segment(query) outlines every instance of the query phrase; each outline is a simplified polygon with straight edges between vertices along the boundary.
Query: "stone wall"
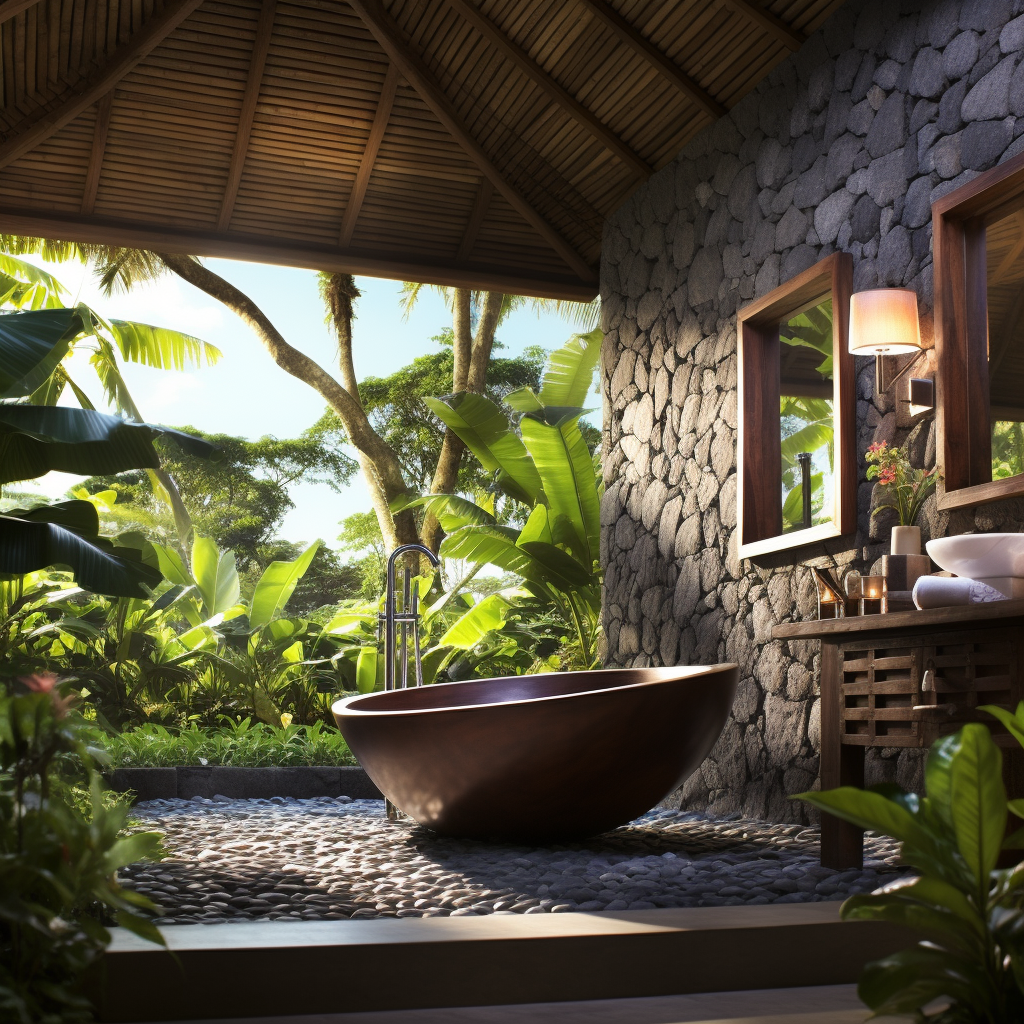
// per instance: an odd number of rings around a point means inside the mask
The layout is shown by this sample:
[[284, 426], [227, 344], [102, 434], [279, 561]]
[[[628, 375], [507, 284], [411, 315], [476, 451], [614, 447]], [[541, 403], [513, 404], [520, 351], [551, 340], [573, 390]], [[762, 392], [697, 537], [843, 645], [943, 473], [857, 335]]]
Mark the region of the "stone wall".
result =
[[[853, 0], [724, 118], [703, 132], [620, 208], [605, 227], [601, 287], [606, 335], [604, 354], [606, 493], [602, 511], [607, 663], [618, 665], [740, 663], [742, 680], [732, 716], [712, 755], [681, 791], [684, 805], [778, 820], [796, 820], [806, 812], [786, 796], [814, 785], [819, 765], [818, 644], [771, 641], [771, 626], [780, 621], [813, 617], [816, 602], [807, 562], [868, 569], [885, 550], [889, 522], [869, 516], [875, 496], [859, 462], [859, 535], [751, 562], [736, 555], [737, 309], [838, 249], [854, 256], [854, 290], [893, 285], [913, 287], [919, 293], [924, 336], [931, 334], [932, 278], [930, 202], [1024, 147], [1024, 0]], [[858, 452], [877, 439], [910, 444], [917, 465], [935, 464], [933, 420], [899, 423], [891, 395], [874, 396], [874, 363], [857, 360]], [[937, 512], [932, 498], [921, 520], [925, 535], [1022, 528], [1022, 503], [1004, 502], [948, 517]], [[887, 750], [870, 762], [869, 775], [919, 785], [921, 756]]]

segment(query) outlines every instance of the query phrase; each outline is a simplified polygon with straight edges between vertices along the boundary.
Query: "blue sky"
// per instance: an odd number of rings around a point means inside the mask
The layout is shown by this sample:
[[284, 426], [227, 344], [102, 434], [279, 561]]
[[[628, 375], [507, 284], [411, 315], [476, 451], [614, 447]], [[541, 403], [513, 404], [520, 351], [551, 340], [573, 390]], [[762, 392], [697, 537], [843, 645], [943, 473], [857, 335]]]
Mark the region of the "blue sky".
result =
[[[107, 316], [140, 321], [192, 333], [216, 345], [224, 353], [220, 364], [179, 373], [126, 364], [123, 372], [142, 414], [151, 422], [173, 425], [190, 424], [206, 431], [230, 433], [254, 439], [268, 434], [280, 438], [297, 436], [320, 417], [326, 405], [312, 389], [278, 369], [255, 336], [237, 317], [217, 302], [173, 275], [109, 299], [102, 296], [86, 267], [71, 263], [45, 267], [70, 289], [72, 296]], [[441, 296], [425, 288], [410, 318], [403, 321], [399, 304], [400, 282], [361, 277], [356, 280], [363, 294], [357, 305], [354, 354], [357, 376], [387, 375], [433, 347], [430, 338], [451, 322]], [[206, 264], [254, 299], [289, 342], [331, 370], [335, 364], [335, 344], [326, 326], [313, 271], [215, 259]], [[369, 507], [365, 488], [358, 474], [345, 493], [338, 495], [325, 486], [299, 485], [290, 491], [296, 507], [288, 514], [279, 533], [290, 541], [310, 541], [319, 536], [333, 546], [341, 518]], [[573, 334], [573, 328], [557, 316], [521, 310], [512, 315], [497, 335], [511, 356], [534, 344], [552, 350]], [[56, 473], [24, 487], [59, 497], [78, 478]], [[73, 375], [100, 405], [100, 397], [87, 368]]]

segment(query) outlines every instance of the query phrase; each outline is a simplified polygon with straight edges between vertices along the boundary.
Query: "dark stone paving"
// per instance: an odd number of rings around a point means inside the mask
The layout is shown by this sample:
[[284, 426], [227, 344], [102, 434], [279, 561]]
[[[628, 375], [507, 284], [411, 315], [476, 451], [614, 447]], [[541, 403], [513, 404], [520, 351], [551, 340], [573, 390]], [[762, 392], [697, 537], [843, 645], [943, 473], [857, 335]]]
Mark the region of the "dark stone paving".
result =
[[381, 801], [345, 798], [233, 800], [156, 800], [138, 804], [133, 811], [142, 826], [163, 832], [170, 857], [159, 864], [137, 863], [119, 873], [123, 884], [149, 896], [166, 911], [161, 923], [203, 923], [260, 919], [331, 919], [618, 910], [840, 900], [855, 892], [868, 892], [899, 877], [898, 844], [884, 837], [867, 837], [864, 870], [835, 871], [819, 866], [819, 830], [814, 827], [737, 819], [721, 820], [690, 812], [654, 810], [624, 827], [583, 842], [541, 846], [494, 844], [440, 837], [412, 822], [388, 822]]

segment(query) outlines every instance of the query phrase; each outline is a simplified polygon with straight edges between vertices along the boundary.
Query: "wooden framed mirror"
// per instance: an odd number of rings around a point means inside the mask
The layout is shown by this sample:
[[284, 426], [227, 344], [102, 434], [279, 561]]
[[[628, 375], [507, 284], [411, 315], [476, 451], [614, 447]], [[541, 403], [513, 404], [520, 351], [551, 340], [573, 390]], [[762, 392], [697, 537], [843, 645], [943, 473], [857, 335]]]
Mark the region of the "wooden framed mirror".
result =
[[738, 516], [740, 557], [751, 557], [805, 545], [856, 531], [855, 387], [853, 358], [848, 351], [849, 303], [852, 285], [852, 259], [848, 253], [835, 253], [738, 312]]
[[932, 206], [934, 247], [935, 339], [937, 354], [937, 460], [941, 473], [937, 499], [939, 509], [965, 508], [1004, 498], [1024, 496], [1024, 156], [1017, 156], [938, 200]]

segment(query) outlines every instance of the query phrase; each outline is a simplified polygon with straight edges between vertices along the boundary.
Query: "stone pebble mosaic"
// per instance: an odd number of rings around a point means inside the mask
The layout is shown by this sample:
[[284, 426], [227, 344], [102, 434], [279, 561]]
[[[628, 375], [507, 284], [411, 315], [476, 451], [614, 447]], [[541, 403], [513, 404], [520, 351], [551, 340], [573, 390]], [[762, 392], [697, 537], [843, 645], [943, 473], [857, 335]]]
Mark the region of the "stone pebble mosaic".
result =
[[494, 844], [441, 837], [410, 821], [391, 822], [385, 817], [383, 801], [344, 798], [237, 800], [218, 797], [145, 801], [133, 809], [140, 828], [162, 831], [169, 856], [161, 862], [130, 864], [119, 874], [124, 885], [149, 896], [165, 911], [160, 924], [290, 919], [315, 920], [641, 910], [660, 908], [841, 900], [853, 893], [868, 892], [899, 877], [898, 845], [886, 837], [867, 836], [864, 870], [835, 871], [819, 866], [819, 831], [814, 827], [738, 819], [717, 819], [691, 812], [654, 810], [623, 827], [586, 841], [545, 846]]

